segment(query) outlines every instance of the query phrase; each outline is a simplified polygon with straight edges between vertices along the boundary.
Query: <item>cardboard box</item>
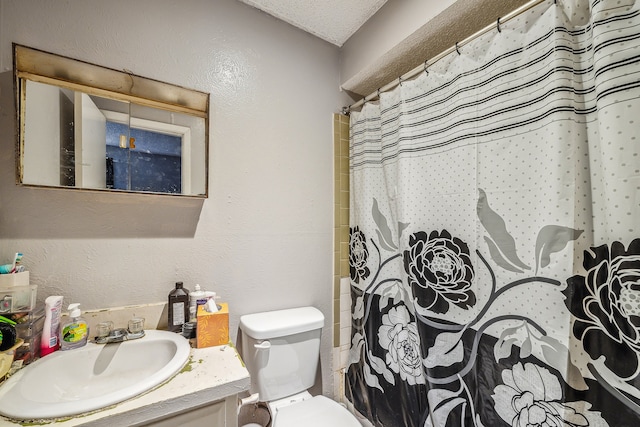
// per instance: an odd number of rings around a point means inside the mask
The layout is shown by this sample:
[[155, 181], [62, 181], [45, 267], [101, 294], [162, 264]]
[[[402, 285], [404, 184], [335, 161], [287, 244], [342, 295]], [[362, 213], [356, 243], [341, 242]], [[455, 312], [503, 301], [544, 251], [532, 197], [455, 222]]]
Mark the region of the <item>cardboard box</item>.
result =
[[199, 305], [197, 309], [196, 347], [201, 348], [229, 344], [229, 316], [227, 303], [220, 303], [221, 308], [218, 312], [212, 313], [205, 311], [203, 305]]

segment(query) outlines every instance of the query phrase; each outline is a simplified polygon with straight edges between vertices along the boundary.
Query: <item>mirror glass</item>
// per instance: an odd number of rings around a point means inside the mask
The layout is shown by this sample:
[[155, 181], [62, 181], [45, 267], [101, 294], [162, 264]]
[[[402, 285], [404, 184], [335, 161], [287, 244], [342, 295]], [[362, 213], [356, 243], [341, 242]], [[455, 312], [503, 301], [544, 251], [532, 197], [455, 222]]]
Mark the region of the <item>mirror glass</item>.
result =
[[[84, 81], [78, 82], [69, 77], [73, 73], [66, 69], [77, 61], [53, 55], [65, 61], [56, 66], [55, 74], [64, 71], [62, 80], [16, 68], [19, 106], [19, 140], [17, 168], [18, 182], [24, 185], [106, 191], [137, 192], [203, 197], [207, 197], [208, 153], [207, 138], [208, 94], [203, 112], [175, 104], [173, 100], [156, 99], [153, 87], [157, 82], [161, 98], [174, 86], [81, 62], [80, 67], [98, 67], [102, 71], [117, 73], [115, 77], [123, 75], [130, 88], [125, 90], [106, 90], [102, 87], [87, 86]], [[131, 90], [141, 79], [148, 85], [149, 99]], [[175, 87], [177, 91], [191, 93], [187, 89]], [[197, 97], [203, 93], [194, 92]], [[38, 54], [50, 54], [34, 51]]]

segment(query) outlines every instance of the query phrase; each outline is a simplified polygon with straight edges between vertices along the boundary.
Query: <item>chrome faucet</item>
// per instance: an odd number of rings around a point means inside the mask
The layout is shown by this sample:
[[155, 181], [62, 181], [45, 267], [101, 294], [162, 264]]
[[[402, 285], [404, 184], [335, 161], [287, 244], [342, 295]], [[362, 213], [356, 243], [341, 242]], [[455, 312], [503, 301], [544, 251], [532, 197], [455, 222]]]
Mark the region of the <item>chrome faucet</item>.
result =
[[127, 328], [121, 328], [113, 329], [113, 323], [110, 321], [102, 322], [97, 325], [97, 335], [94, 340], [95, 343], [100, 344], [118, 343], [124, 341], [138, 339], [144, 337], [145, 333], [143, 328], [145, 319], [136, 317], [130, 320]]

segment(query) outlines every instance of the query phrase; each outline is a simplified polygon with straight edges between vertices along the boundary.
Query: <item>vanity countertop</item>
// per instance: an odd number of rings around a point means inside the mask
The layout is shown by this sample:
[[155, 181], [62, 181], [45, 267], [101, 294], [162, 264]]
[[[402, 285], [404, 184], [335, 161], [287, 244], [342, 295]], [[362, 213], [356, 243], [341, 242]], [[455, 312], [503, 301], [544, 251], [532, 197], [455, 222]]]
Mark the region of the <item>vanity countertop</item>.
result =
[[0, 426], [45, 425], [52, 425], [56, 427], [79, 426], [108, 426], [137, 424], [175, 414], [203, 405], [224, 399], [229, 396], [240, 394], [249, 389], [250, 383], [249, 374], [234, 346], [230, 344], [220, 346], [197, 349], [192, 347], [189, 360], [181, 372], [162, 385], [138, 397], [130, 399], [105, 409], [64, 420], [44, 420], [40, 423], [29, 422], [21, 423], [0, 417]]

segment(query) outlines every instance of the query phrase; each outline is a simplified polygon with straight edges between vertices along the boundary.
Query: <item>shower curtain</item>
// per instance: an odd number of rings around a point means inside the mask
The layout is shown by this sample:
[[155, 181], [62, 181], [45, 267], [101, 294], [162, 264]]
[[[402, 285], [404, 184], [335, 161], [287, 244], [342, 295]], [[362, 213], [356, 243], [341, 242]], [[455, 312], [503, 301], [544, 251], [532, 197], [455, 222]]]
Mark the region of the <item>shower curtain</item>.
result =
[[640, 426], [640, 85], [640, 0], [560, 0], [544, 2], [463, 46], [389, 92], [350, 115], [351, 212], [350, 217], [350, 266], [352, 305], [351, 347], [346, 373], [346, 396], [376, 426], [488, 426]]

